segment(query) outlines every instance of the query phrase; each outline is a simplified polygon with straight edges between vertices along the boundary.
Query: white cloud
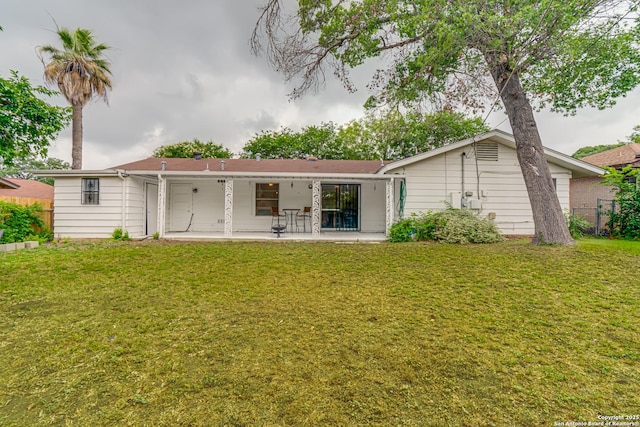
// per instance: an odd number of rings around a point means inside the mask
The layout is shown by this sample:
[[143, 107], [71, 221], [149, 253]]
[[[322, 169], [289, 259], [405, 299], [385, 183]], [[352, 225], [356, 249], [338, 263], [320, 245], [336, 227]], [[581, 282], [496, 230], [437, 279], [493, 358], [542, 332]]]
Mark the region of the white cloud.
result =
[[[340, 124], [363, 115], [362, 105], [368, 96], [366, 86], [377, 64], [372, 60], [364, 67], [353, 70], [352, 77], [359, 91], [350, 95], [329, 72], [326, 87], [318, 94], [310, 94], [294, 102], [289, 101], [287, 94], [292, 88], [283, 83], [282, 77], [268, 67], [265, 59], [253, 57], [249, 51], [248, 41], [258, 15], [258, 7], [266, 0], [220, 1], [191, 0], [183, 3], [172, 0], [111, 1], [99, 3], [76, 0], [29, 0], [2, 0], [0, 43], [0, 74], [7, 75], [12, 68], [30, 78], [33, 84], [42, 84], [42, 65], [35, 52], [36, 45], [59, 44], [54, 32], [56, 24], [72, 29], [80, 27], [91, 29], [98, 40], [114, 47], [108, 55], [112, 65], [114, 87], [109, 106], [96, 102], [86, 107], [84, 113], [84, 168], [103, 168], [148, 157], [156, 147], [194, 138], [220, 143], [237, 153], [252, 136], [264, 129], [295, 128], [331, 121]], [[543, 112], [536, 115], [544, 144], [569, 155], [581, 146], [616, 142], [625, 138], [640, 121], [640, 91], [635, 91], [614, 108], [606, 111], [588, 110], [568, 118]], [[50, 151], [51, 155], [70, 161], [70, 130], [65, 130]], [[502, 112], [490, 115], [489, 124], [510, 131]], [[67, 105], [60, 96], [54, 103]]]

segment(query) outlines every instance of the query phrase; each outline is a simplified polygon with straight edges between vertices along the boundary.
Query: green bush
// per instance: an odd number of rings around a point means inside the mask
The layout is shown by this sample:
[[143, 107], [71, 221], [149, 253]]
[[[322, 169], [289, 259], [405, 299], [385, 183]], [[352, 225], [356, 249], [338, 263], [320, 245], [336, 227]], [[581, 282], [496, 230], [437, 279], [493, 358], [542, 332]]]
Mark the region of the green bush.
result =
[[497, 227], [491, 220], [480, 217], [469, 210], [453, 209], [447, 209], [439, 213], [436, 223], [436, 229], [434, 233], [434, 240], [449, 243], [492, 243], [499, 242], [504, 240]]
[[35, 204], [28, 206], [20, 205], [12, 203], [0, 201], [0, 229], [4, 229], [4, 233], [0, 243], [10, 243], [21, 242], [29, 240], [38, 240], [45, 239], [47, 242], [52, 234], [40, 216], [42, 208], [39, 204]]
[[619, 170], [605, 167], [609, 173], [604, 176], [603, 184], [613, 186], [616, 190], [615, 198], [617, 206], [616, 211], [609, 212], [610, 218], [607, 225], [615, 237], [632, 240], [640, 240], [640, 188], [638, 181], [640, 174], [640, 170], [629, 165]]
[[121, 228], [115, 228], [112, 234], [112, 239], [116, 241], [126, 241], [131, 240], [129, 236], [129, 235], [128, 231], [123, 231], [123, 229]]
[[415, 240], [430, 240], [448, 243], [492, 243], [504, 240], [497, 227], [491, 220], [481, 217], [468, 210], [450, 208], [439, 212], [428, 212], [424, 214], [415, 215], [397, 222], [390, 228], [389, 239], [393, 242], [403, 242]]
[[412, 214], [409, 218], [403, 219], [397, 222], [390, 228], [389, 235], [389, 240], [393, 242], [402, 242], [422, 240], [433, 240], [433, 234], [435, 230], [435, 220], [436, 216], [431, 212], [424, 214]]
[[574, 213], [570, 213], [567, 211], [565, 211], [565, 219], [567, 223], [570, 234], [575, 239], [583, 237], [588, 230], [593, 229], [594, 225], [592, 224], [583, 217], [579, 216]]

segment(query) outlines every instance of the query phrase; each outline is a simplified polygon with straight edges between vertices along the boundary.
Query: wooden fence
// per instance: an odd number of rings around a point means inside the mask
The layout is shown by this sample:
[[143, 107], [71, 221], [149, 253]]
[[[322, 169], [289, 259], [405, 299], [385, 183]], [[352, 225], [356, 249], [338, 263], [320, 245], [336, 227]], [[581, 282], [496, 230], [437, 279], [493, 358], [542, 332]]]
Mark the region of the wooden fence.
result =
[[40, 212], [40, 216], [43, 220], [48, 226], [50, 230], [53, 230], [53, 199], [43, 199], [22, 197], [18, 197], [0, 196], [0, 201], [3, 201], [20, 205], [29, 206], [38, 203], [42, 208]]

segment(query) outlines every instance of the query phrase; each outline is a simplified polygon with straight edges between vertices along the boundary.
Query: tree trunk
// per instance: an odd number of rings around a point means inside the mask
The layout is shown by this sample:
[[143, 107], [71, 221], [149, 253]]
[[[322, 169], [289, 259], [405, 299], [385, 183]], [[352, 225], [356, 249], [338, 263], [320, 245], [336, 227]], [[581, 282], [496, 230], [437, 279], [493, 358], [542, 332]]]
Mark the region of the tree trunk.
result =
[[529, 198], [534, 220], [535, 232], [532, 243], [567, 244], [576, 244], [569, 232], [556, 192], [548, 165], [545, 158], [541, 140], [531, 105], [527, 98], [518, 76], [517, 72], [512, 72], [506, 61], [496, 55], [485, 55], [509, 119], [515, 140], [518, 160], [522, 171]]
[[73, 105], [72, 126], [72, 169], [82, 169], [82, 159], [83, 137], [83, 105]]

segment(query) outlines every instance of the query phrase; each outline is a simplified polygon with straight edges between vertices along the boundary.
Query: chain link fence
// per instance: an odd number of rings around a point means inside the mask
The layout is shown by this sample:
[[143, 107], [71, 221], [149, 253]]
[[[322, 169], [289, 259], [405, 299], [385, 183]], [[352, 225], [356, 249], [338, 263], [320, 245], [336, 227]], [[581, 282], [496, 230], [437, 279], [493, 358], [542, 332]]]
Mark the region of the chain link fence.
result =
[[610, 219], [610, 212], [615, 211], [616, 207], [616, 201], [611, 199], [603, 199], [597, 198], [597, 207], [576, 207], [572, 209], [572, 215], [587, 221], [593, 226], [583, 231], [584, 233], [599, 236], [604, 236], [609, 235], [610, 231], [607, 224]]

